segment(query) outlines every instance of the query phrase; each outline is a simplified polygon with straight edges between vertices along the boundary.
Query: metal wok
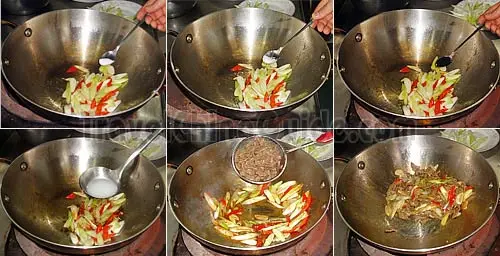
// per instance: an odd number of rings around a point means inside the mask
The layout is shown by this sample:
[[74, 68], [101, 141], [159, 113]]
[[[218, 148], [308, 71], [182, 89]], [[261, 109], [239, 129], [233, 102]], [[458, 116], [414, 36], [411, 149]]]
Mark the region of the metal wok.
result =
[[[206, 192], [217, 197], [235, 189], [247, 185], [233, 171], [231, 165], [231, 154], [235, 146], [242, 139], [231, 139], [209, 145], [194, 153], [181, 163], [171, 181], [169, 187], [169, 204], [177, 220], [186, 231], [203, 244], [215, 250], [232, 255], [252, 255], [267, 254], [282, 250], [296, 243], [315, 227], [327, 211], [331, 198], [331, 188], [328, 176], [322, 167], [313, 158], [303, 151], [296, 151], [288, 155], [288, 163], [283, 175], [278, 179], [285, 181], [294, 180], [305, 185], [305, 190], [310, 190], [314, 199], [308, 224], [306, 231], [294, 238], [282, 243], [260, 248], [245, 247], [221, 236], [212, 226], [210, 212], [202, 193]], [[292, 146], [282, 144], [287, 148]]]
[[67, 83], [61, 78], [70, 77], [65, 72], [69, 67], [75, 64], [85, 66], [93, 72], [98, 72], [98, 58], [106, 51], [114, 48], [134, 24], [126, 19], [97, 11], [81, 9], [69, 9], [50, 12], [34, 17], [18, 27], [7, 37], [2, 47], [2, 72], [7, 82], [14, 92], [37, 111], [49, 116], [53, 119], [75, 123], [101, 120], [132, 112], [148, 102], [156, 93], [161, 86], [165, 78], [165, 60], [159, 44], [143, 29], [137, 29], [122, 46], [114, 64], [117, 73], [129, 73], [129, 84], [120, 91], [119, 99], [123, 102], [114, 112], [104, 117], [90, 117], [64, 114], [62, 106], [64, 100], [62, 96]]
[[[459, 243], [476, 233], [491, 217], [495, 211], [498, 199], [498, 184], [495, 172], [485, 159], [480, 154], [465, 146], [453, 141], [433, 136], [420, 135], [394, 138], [380, 142], [368, 148], [349, 161], [338, 180], [336, 184], [336, 204], [343, 219], [350, 229], [366, 240], [386, 250], [403, 254], [424, 254], [438, 251]], [[394, 172], [397, 168], [406, 169], [410, 168], [411, 163], [421, 166], [425, 166], [439, 164], [439, 168], [448, 174], [473, 186], [475, 190], [475, 195], [470, 201], [468, 209], [462, 212], [461, 216], [451, 220], [444, 227], [427, 225], [419, 225], [409, 221], [389, 220], [385, 218], [385, 196], [388, 188], [395, 178]], [[388, 228], [397, 229], [395, 233], [384, 233]]]
[[250, 63], [255, 67], [261, 67], [262, 57], [268, 50], [276, 49], [296, 32], [305, 25], [302, 21], [290, 16], [274, 11], [255, 8], [233, 8], [212, 13], [197, 20], [186, 27], [177, 37], [171, 48], [170, 55], [171, 66], [182, 87], [195, 102], [201, 104], [208, 110], [236, 119], [257, 119], [272, 118], [286, 113], [299, 106], [315, 93], [328, 78], [331, 67], [331, 54], [325, 41], [318, 32], [311, 28], [303, 32], [291, 42], [287, 46], [282, 52], [278, 65], [291, 64], [293, 71], [286, 88], [292, 91], [287, 103], [278, 108], [263, 110], [242, 110], [238, 108], [234, 95], [234, 73], [230, 72], [231, 67], [239, 63]]
[[377, 114], [395, 122], [408, 125], [435, 125], [450, 121], [461, 116], [476, 107], [492, 92], [499, 78], [499, 55], [492, 42], [483, 34], [479, 33], [463, 46], [454, 58], [453, 64], [449, 66], [449, 70], [460, 68], [462, 75], [461, 81], [455, 86], [455, 93], [458, 98], [457, 104], [452, 108], [450, 113], [435, 117], [422, 117], [404, 116], [398, 96], [401, 90], [401, 80], [404, 76], [398, 71], [403, 67], [410, 64], [419, 66], [426, 71], [430, 70], [431, 61], [436, 57], [449, 54], [464, 39], [475, 29], [472, 25], [447, 13], [429, 10], [410, 9], [387, 12], [380, 14], [365, 21], [353, 28], [346, 36], [341, 44], [338, 56], [338, 64], [341, 76], [351, 93], [362, 103], [366, 105]]
[[161, 175], [152, 163], [144, 157], [140, 157], [130, 169], [130, 178], [126, 180], [121, 190], [126, 194], [127, 201], [124, 207], [124, 215], [125, 225], [121, 233], [110, 243], [100, 246], [76, 246], [71, 243], [68, 233], [63, 230], [63, 225], [67, 217], [67, 208], [73, 201], [65, 199], [66, 195], [74, 191], [81, 191], [78, 181], [80, 174], [90, 167], [98, 165], [116, 168], [125, 161], [131, 150], [118, 144], [105, 140], [82, 138], [70, 138], [44, 143], [26, 152], [14, 160], [3, 177], [1, 189], [1, 197], [2, 205], [10, 219], [24, 234], [40, 245], [65, 254], [98, 254], [117, 249], [129, 243], [148, 228], [160, 215], [165, 203], [165, 188]]

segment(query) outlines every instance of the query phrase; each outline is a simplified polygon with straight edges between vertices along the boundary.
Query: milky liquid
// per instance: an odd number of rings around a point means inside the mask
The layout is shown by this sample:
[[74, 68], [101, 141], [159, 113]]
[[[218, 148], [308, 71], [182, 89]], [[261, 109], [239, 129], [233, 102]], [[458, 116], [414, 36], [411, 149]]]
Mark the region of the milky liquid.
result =
[[103, 58], [99, 59], [99, 64], [102, 66], [109, 65], [113, 63], [113, 60], [106, 58]]
[[114, 195], [118, 192], [118, 188], [116, 184], [112, 181], [107, 179], [92, 179], [87, 185], [86, 190], [88, 194], [94, 197], [99, 198], [106, 198], [110, 197]]

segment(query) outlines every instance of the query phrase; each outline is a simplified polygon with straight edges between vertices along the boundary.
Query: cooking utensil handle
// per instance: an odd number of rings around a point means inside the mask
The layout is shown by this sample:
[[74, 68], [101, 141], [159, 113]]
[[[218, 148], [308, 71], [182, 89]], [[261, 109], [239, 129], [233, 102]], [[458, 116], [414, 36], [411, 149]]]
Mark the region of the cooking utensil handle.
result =
[[454, 53], [460, 49], [458, 48], [460, 48], [472, 37], [478, 32], [486, 25], [484, 24], [482, 24], [482, 25], [475, 29], [473, 33], [471, 33], [457, 48], [452, 52]]
[[5, 20], [1, 20], [1, 25], [7, 25], [13, 28], [16, 28], [18, 25], [12, 22]]
[[150, 143], [154, 141], [154, 139], [164, 130], [162, 129], [157, 129], [157, 130], [145, 139], [134, 151], [129, 157], [120, 169], [119, 176], [119, 180], [121, 180], [122, 175], [124, 171], [130, 163], [134, 161], [134, 160]]
[[119, 45], [116, 47], [117, 51], [126, 40], [139, 26], [143, 24], [146, 18], [147, 14], [146, 15], [141, 21], [136, 23], [136, 25], [132, 28], [133, 29], [129, 31], [121, 41]]
[[179, 32], [169, 29], [167, 31], [168, 34], [173, 36], [176, 37], [179, 35]]
[[289, 39], [282, 45], [281, 49], [285, 47], [285, 45], [286, 45], [298, 35], [304, 30], [310, 26], [312, 25], [313, 21], [313, 19], [310, 20], [310, 21], [297, 32]]

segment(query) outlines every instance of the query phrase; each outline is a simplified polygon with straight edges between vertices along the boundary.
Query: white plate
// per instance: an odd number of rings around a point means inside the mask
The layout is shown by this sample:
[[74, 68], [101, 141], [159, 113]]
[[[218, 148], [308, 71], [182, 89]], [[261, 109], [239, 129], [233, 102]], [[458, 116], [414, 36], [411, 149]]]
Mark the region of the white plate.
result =
[[[324, 133], [325, 132], [314, 130], [302, 130], [304, 131], [299, 131], [288, 134], [281, 138], [280, 141], [282, 141], [293, 145], [293, 141], [300, 137], [307, 138], [314, 140]], [[324, 146], [329, 148], [315, 159], [318, 161], [324, 161], [329, 159], [333, 157], [333, 146], [334, 145], [330, 144]]]
[[251, 6], [253, 6], [256, 2], [268, 5], [268, 9], [284, 13], [291, 16], [295, 13], [295, 7], [294, 3], [288, 0], [246, 0], [244, 1], [238, 5], [239, 8], [243, 8]]
[[73, 0], [74, 2], [89, 3], [95, 3], [103, 1], [101, 0]]
[[[493, 5], [499, 1], [497, 0], [466, 0], [462, 1], [455, 5], [458, 7], [463, 7], [468, 3], [473, 3], [471, 4], [478, 3], [484, 3], [488, 4]], [[465, 15], [466, 13], [459, 10], [455, 7], [453, 7], [453, 11], [459, 13], [457, 14]], [[473, 25], [475, 25], [474, 23]]]
[[257, 135], [267, 135], [279, 133], [286, 129], [283, 128], [241, 128], [240, 131], [246, 133], [246, 134]]
[[[160, 148], [155, 152], [152, 155], [148, 156], [145, 155], [148, 159], [153, 161], [154, 160], [160, 159], [166, 156], [166, 142], [165, 137], [164, 137], [160, 135], [145, 149], [147, 150], [152, 147], [157, 146]], [[139, 139], [141, 141], [146, 139], [151, 133], [152, 132], [144, 131], [131, 131], [133, 132], [129, 132], [123, 133], [111, 139], [113, 141], [120, 144], [127, 146], [123, 144], [128, 140], [135, 138]]]
[[[487, 140], [475, 151], [479, 152], [484, 152], [490, 150], [496, 146], [500, 141], [500, 136], [498, 132], [494, 129], [467, 129], [473, 132], [474, 136], [479, 137], [487, 137]], [[449, 131], [452, 129], [448, 129], [444, 131]]]
[[142, 6], [134, 2], [118, 0], [112, 0], [110, 1], [106, 1], [95, 5], [90, 8], [90, 9], [99, 11], [104, 12], [104, 10], [110, 7], [116, 7], [120, 8], [124, 16], [129, 20], [136, 22], [133, 17], [135, 17], [137, 13], [140, 9]]

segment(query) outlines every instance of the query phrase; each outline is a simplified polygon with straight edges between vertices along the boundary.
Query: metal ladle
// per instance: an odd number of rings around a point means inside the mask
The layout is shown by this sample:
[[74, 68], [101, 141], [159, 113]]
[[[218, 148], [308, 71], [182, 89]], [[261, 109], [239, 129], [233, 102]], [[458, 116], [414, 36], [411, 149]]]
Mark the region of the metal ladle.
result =
[[162, 131], [162, 129], [158, 129], [144, 140], [132, 153], [127, 159], [123, 165], [117, 169], [113, 170], [102, 166], [92, 167], [88, 169], [80, 175], [79, 180], [80, 186], [85, 193], [95, 198], [108, 198], [116, 195], [119, 191], [121, 179], [124, 172], [127, 168], [135, 159]]
[[445, 56], [441, 57], [437, 60], [436, 65], [438, 67], [445, 67], [451, 64], [454, 56], [459, 49], [460, 48], [471, 38], [479, 31], [485, 26], [484, 24], [475, 29], [459, 46], [454, 49], [450, 55]]
[[313, 23], [313, 19], [312, 19], [296, 33], [282, 45], [279, 49], [273, 50], [266, 52], [262, 59], [263, 61], [263, 63], [270, 64], [276, 63], [280, 57], [281, 52], [286, 45], [293, 39]]
[[[248, 137], [242, 140], [237, 144], [232, 153], [231, 161], [232, 167], [236, 174], [243, 180], [249, 183], [256, 184], [263, 184], [272, 182], [280, 177], [283, 173], [286, 168], [287, 162], [287, 154], [288, 154], [315, 144], [327, 144], [333, 141], [333, 131], [328, 131], [319, 136], [316, 140], [285, 150], [281, 144], [276, 140], [272, 138], [267, 136], [263, 136], [259, 135]], [[261, 181], [256, 181], [242, 175], [236, 166], [235, 161], [235, 156], [237, 151], [243, 146], [255, 138], [263, 138], [269, 141], [278, 146], [281, 155], [280, 170], [277, 175], [267, 180]]]
[[102, 66], [106, 65], [110, 65], [114, 63], [116, 58], [117, 53], [119, 50], [121, 46], [138, 27], [145, 21], [146, 17], [146, 15], [142, 20], [135, 25], [125, 36], [116, 47], [112, 50], [106, 52], [101, 56], [99, 60], [99, 64]]

